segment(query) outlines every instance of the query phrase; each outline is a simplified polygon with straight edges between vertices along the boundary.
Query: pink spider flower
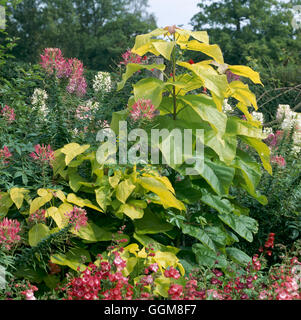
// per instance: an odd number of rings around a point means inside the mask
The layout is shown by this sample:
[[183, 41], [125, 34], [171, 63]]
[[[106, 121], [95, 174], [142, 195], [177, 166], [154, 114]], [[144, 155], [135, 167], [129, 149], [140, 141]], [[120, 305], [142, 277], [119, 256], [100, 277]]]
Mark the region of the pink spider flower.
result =
[[76, 232], [77, 231], [83, 226], [86, 226], [88, 221], [87, 214], [86, 210], [78, 207], [74, 206], [72, 211], [69, 212], [65, 214], [68, 219], [69, 217], [69, 223], [73, 225]]
[[12, 246], [18, 243], [21, 239], [20, 235], [17, 234], [21, 231], [21, 230], [19, 221], [5, 218], [0, 222], [0, 244], [4, 246], [7, 250], [10, 250]]
[[286, 162], [284, 158], [281, 156], [276, 156], [278, 155], [271, 157], [271, 163], [275, 163], [276, 164], [280, 167], [282, 167], [282, 168], [286, 166]]
[[140, 99], [130, 108], [130, 117], [135, 121], [139, 120], [140, 119], [146, 119], [151, 120], [155, 115], [155, 108], [151, 101], [152, 100]]
[[9, 159], [13, 156], [12, 155], [6, 145], [5, 147], [4, 145], [3, 149], [0, 149], [0, 164], [1, 162], [5, 165], [9, 163]]
[[14, 109], [10, 107], [7, 105], [5, 105], [2, 109], [0, 113], [1, 113], [4, 118], [5, 118], [8, 123], [13, 123], [11, 122], [15, 121], [15, 113]]
[[39, 144], [34, 147], [35, 151], [30, 154], [31, 155], [29, 156], [35, 160], [39, 161], [42, 163], [51, 162], [49, 161], [54, 160], [54, 152], [51, 147], [50, 145], [46, 146], [43, 143], [42, 146]]
[[43, 68], [50, 74], [53, 74], [53, 72], [58, 70], [60, 74], [61, 72], [62, 74], [62, 67], [65, 63], [65, 60], [60, 49], [58, 48], [45, 48], [44, 50], [44, 54], [39, 56], [42, 58], [40, 63]]
[[140, 56], [134, 53], [133, 54], [129, 48], [125, 53], [122, 54], [123, 61], [120, 62], [120, 64], [122, 64], [126, 66], [129, 63], [133, 63], [140, 64], [148, 58], [145, 55], [143, 58]]

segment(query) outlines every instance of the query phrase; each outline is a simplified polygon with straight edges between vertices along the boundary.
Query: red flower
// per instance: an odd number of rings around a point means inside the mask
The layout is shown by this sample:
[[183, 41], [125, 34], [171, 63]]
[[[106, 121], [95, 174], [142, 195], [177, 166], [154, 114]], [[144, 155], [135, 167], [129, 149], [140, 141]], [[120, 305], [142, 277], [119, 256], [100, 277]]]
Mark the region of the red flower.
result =
[[189, 61], [189, 64], [195, 64], [195, 63], [191, 58]]

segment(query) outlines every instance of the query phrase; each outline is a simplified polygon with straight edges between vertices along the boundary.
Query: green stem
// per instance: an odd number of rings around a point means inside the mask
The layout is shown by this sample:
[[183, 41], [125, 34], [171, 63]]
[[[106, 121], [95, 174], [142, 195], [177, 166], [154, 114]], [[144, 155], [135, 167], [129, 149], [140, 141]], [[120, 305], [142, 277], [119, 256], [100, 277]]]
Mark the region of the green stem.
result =
[[[177, 81], [176, 80], [175, 76], [176, 70], [176, 54], [175, 56], [176, 50], [176, 45], [175, 32], [173, 35], [174, 47], [172, 56], [173, 70], [173, 82]], [[177, 113], [177, 109], [176, 96], [175, 86], [173, 86], [173, 119], [176, 120]]]

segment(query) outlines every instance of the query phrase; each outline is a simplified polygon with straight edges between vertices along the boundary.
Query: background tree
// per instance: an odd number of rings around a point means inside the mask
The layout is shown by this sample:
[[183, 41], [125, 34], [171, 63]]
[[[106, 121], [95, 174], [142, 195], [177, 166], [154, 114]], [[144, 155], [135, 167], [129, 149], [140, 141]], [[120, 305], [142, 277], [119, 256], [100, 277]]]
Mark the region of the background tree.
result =
[[198, 5], [200, 12], [193, 16], [191, 23], [195, 30], [207, 30], [212, 43], [218, 43], [223, 51], [226, 61], [230, 64], [244, 64], [248, 62], [248, 57], [255, 59], [262, 65], [266, 65], [266, 63], [287, 63], [287, 59], [296, 62], [301, 62], [301, 37], [300, 32], [294, 32], [291, 23], [293, 15], [291, 9], [294, 5], [301, 4], [301, 0], [293, 0], [288, 3], [282, 1], [270, 0], [219, 0], [217, 1], [203, 2]]
[[20, 37], [19, 44], [13, 52], [17, 59], [28, 62], [36, 62], [44, 47], [60, 47], [65, 56], [76, 57], [84, 61], [86, 67], [97, 70], [107, 70], [112, 62], [119, 59], [121, 53], [131, 46], [133, 40], [137, 34], [145, 33], [154, 28], [156, 24], [153, 15], [146, 14], [147, 0], [88, 0], [84, 1], [78, 0], [23, 0], [16, 8], [10, 7], [7, 30], [10, 35]]

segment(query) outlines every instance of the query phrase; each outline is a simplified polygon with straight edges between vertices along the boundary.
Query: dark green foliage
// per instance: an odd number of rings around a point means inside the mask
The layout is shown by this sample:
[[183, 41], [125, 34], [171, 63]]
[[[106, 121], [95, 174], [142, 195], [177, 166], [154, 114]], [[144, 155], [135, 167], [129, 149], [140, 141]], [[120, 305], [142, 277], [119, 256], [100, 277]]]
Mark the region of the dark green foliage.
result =
[[14, 9], [10, 7], [7, 30], [10, 34], [20, 37], [19, 45], [14, 51], [15, 58], [25, 61], [35, 63], [45, 47], [59, 47], [66, 57], [76, 57], [84, 62], [85, 66], [92, 69], [108, 70], [114, 61], [118, 61], [121, 54], [133, 44], [133, 40], [137, 34], [145, 33], [155, 27], [154, 17], [144, 13], [148, 1], [110, 0], [90, 0], [86, 1], [70, 0], [63, 1], [59, 0], [24, 0]]

